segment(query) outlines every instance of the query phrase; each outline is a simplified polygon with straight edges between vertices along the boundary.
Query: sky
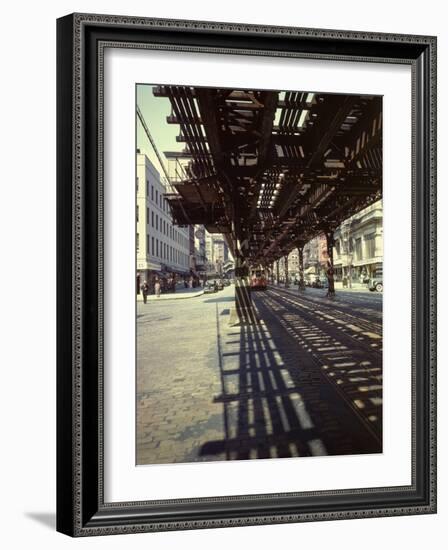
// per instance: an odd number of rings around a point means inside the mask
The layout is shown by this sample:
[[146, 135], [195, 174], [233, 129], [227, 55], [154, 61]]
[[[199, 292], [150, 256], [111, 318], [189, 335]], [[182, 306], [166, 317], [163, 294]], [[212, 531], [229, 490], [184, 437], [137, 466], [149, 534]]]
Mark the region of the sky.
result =
[[[179, 126], [166, 123], [166, 117], [171, 114], [171, 105], [168, 98], [154, 97], [152, 91], [154, 84], [139, 84], [136, 91], [137, 99], [137, 103], [142, 113], [146, 123], [170, 176], [174, 174], [174, 168], [173, 161], [168, 162], [165, 158], [163, 153], [166, 151], [181, 151], [185, 146], [185, 144], [176, 142], [176, 137], [179, 133]], [[136, 147], [149, 158], [163, 178], [163, 173], [156, 155], [139, 119], [137, 118], [137, 143]]]

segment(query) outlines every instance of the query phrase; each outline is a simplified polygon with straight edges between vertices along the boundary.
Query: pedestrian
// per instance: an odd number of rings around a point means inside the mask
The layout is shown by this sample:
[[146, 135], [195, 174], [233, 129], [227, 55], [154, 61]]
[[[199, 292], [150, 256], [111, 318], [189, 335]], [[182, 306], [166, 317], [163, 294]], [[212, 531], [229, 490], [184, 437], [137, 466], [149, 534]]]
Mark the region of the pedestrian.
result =
[[154, 288], [156, 297], [160, 298], [161, 289], [161, 285], [159, 280], [158, 277], [155, 281]]
[[146, 280], [144, 280], [144, 281], [140, 288], [142, 292], [144, 304], [148, 303], [147, 302], [147, 297], [149, 293], [149, 286]]

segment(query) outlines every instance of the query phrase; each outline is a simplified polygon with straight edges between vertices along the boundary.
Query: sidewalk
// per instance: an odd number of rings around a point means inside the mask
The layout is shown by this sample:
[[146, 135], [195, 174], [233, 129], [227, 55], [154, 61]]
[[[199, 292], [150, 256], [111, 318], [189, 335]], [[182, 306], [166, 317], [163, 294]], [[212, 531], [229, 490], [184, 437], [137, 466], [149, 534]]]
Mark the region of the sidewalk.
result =
[[[357, 292], [372, 293], [366, 285], [366, 284], [355, 282], [352, 283], [352, 288], [347, 288], [349, 287], [344, 288], [341, 281], [337, 281], [335, 284], [335, 290], [339, 291], [348, 292]], [[286, 286], [282, 283], [280, 284], [273, 283], [269, 283], [269, 286], [283, 288]], [[290, 282], [289, 289], [297, 289], [298, 291], [298, 286]], [[326, 290], [326, 287], [320, 290]], [[308, 289], [309, 287], [305, 287]]]
[[[158, 297], [152, 294], [147, 296], [147, 301], [155, 301], [179, 299], [192, 298], [202, 295], [204, 291], [202, 287], [200, 288], [177, 288], [175, 293], [171, 292], [167, 293], [163, 293]], [[142, 293], [137, 294], [137, 302], [143, 302], [143, 297]]]
[[366, 292], [371, 293], [371, 292], [366, 284], [362, 283], [353, 282], [351, 288], [345, 287], [347, 288], [344, 288], [341, 281], [337, 282], [335, 282], [335, 290], [338, 290], [352, 292]]

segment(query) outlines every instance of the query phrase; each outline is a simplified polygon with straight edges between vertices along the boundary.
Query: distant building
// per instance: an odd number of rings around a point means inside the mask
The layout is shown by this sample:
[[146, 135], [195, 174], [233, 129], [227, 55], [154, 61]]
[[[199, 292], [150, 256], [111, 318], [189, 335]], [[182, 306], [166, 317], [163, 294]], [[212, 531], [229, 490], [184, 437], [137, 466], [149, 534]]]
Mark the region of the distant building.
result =
[[177, 275], [181, 277], [190, 274], [191, 238], [189, 227], [182, 227], [174, 226], [167, 201], [164, 197], [166, 190], [165, 185], [156, 169], [146, 155], [137, 153], [136, 208], [136, 239], [137, 271], [137, 293], [145, 279], [152, 289], [156, 277], [164, 279]]
[[194, 257], [195, 271], [198, 273], [204, 273], [206, 270], [206, 258], [207, 260], [206, 251], [206, 233], [205, 229], [203, 225], [194, 225]]
[[300, 279], [299, 278], [299, 260], [298, 253], [297, 249], [293, 249], [295, 250], [291, 251], [288, 257], [288, 271], [290, 280]]
[[[383, 262], [383, 216], [382, 201], [380, 200], [347, 219], [334, 232], [333, 261], [336, 281], [345, 278], [354, 282], [365, 282], [370, 278], [382, 276]], [[325, 276], [327, 262], [329, 257], [325, 235], [321, 234], [307, 243], [304, 248], [304, 270], [306, 279], [311, 280]]]
[[340, 279], [347, 277], [356, 282], [363, 282], [370, 278], [382, 276], [383, 271], [383, 210], [382, 201], [380, 200], [344, 221], [334, 234], [335, 244], [333, 253], [334, 257], [335, 275]]
[[210, 234], [206, 232], [205, 243], [207, 266], [207, 271], [222, 275], [224, 266], [229, 259], [229, 250], [222, 234]]
[[324, 234], [322, 234], [317, 236], [305, 244], [303, 251], [304, 274], [305, 280], [314, 281], [315, 279], [324, 277], [325, 273], [325, 269], [328, 259], [326, 239]]

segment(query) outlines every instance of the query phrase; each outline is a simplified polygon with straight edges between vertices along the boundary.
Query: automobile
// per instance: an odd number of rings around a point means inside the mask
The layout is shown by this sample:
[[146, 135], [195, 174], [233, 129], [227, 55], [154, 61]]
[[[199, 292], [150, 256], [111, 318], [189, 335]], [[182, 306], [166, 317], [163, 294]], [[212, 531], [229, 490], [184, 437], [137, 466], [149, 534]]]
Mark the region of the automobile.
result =
[[216, 282], [217, 288], [217, 290], [223, 290], [224, 286], [224, 284], [222, 280], [220, 279]]
[[204, 290], [204, 294], [211, 293], [215, 293], [218, 291], [218, 287], [215, 281], [208, 281], [205, 283]]
[[230, 286], [231, 283], [229, 279], [224, 279], [223, 281], [223, 285], [226, 286]]
[[311, 286], [314, 288], [318, 288], [320, 289], [325, 287], [320, 279], [316, 279], [316, 280], [312, 282]]
[[370, 291], [374, 291], [381, 292], [383, 291], [383, 280], [381, 279], [376, 279], [374, 278], [369, 280], [369, 285], [368, 287]]

